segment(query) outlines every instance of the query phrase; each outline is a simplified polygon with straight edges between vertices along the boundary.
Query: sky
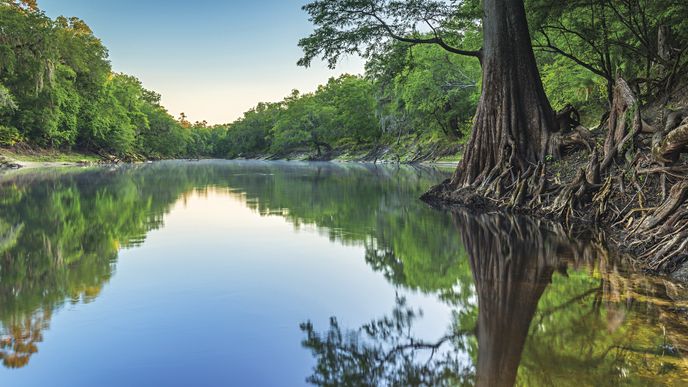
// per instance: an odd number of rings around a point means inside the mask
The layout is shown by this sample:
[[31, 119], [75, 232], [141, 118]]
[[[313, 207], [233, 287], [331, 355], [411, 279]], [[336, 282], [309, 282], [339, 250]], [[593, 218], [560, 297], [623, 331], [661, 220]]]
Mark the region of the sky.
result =
[[39, 5], [50, 17], [75, 16], [84, 19], [109, 50], [114, 71], [127, 73], [140, 79], [146, 88], [162, 94], [162, 103], [175, 118], [183, 111], [191, 121], [207, 120], [211, 124], [227, 123], [233, 121], [259, 102], [279, 101], [295, 89], [305, 92], [313, 91], [330, 77], [345, 73], [363, 73], [363, 59], [356, 57], [344, 58], [335, 70], [329, 70], [323, 62], [314, 62], [310, 69], [295, 66], [302, 53], [297, 44], [299, 39], [308, 35], [313, 29], [307, 15], [301, 8], [308, 0], [44, 0], [39, 0]]

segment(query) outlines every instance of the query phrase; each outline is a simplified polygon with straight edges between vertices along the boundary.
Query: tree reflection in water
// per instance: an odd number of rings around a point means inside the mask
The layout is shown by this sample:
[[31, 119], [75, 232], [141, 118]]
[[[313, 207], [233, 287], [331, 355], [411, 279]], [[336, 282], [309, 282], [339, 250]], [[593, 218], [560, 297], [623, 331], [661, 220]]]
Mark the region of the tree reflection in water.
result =
[[[403, 235], [415, 232], [416, 225], [445, 228], [447, 221], [438, 221], [414, 211], [423, 206], [414, 199], [428, 186], [440, 180], [441, 173], [432, 169], [420, 172], [412, 167], [382, 167], [370, 164], [250, 162], [207, 162], [194, 163], [167, 162], [151, 164], [80, 170], [58, 169], [38, 170], [16, 175], [0, 175], [0, 359], [7, 368], [24, 368], [38, 351], [40, 343], [53, 315], [67, 303], [89, 302], [95, 299], [113, 276], [120, 248], [141, 245], [149, 231], [162, 227], [165, 216], [176, 202], [196, 193], [217, 189], [243, 202], [260, 216], [281, 216], [298, 228], [305, 224], [317, 226], [321, 233], [340, 243], [362, 245], [374, 238], [387, 247], [396, 240], [386, 241], [385, 235]], [[438, 239], [424, 242], [402, 239], [402, 249], [427, 251], [432, 245], [441, 245], [443, 234], [436, 233]], [[380, 230], [380, 234], [371, 236], [369, 230]]]
[[318, 335], [310, 322], [301, 324], [301, 328], [307, 336], [302, 345], [311, 350], [317, 361], [314, 374], [306, 380], [311, 384], [331, 386], [337, 385], [358, 386], [395, 385], [402, 386], [422, 385], [463, 384], [472, 379], [472, 369], [464, 364], [457, 355], [459, 351], [465, 350], [463, 337], [472, 333], [465, 331], [453, 331], [432, 342], [419, 340], [412, 335], [412, 324], [419, 316], [419, 312], [407, 307], [405, 298], [397, 298], [397, 304], [391, 316], [377, 320], [365, 325], [355, 332], [343, 332], [336, 318], [331, 318], [329, 331], [324, 335]]
[[[419, 313], [409, 308], [401, 298], [392, 315], [372, 322], [356, 330], [342, 330], [334, 317], [327, 332], [320, 335], [309, 322], [300, 326], [307, 336], [302, 345], [311, 351], [317, 362], [308, 382], [319, 385], [396, 385], [400, 386], [445, 385], [509, 386], [516, 384], [533, 385], [600, 385], [626, 383], [664, 383], [684, 380], [688, 368], [680, 355], [688, 348], [684, 343], [685, 327], [673, 325], [674, 340], [662, 334], [663, 328], [641, 320], [663, 315], [667, 321], [680, 321], [677, 310], [660, 301], [666, 294], [667, 285], [621, 273], [609, 258], [609, 253], [600, 241], [568, 234], [562, 229], [533, 219], [495, 214], [472, 215], [465, 212], [455, 212], [452, 218], [467, 252], [478, 305], [465, 295], [443, 297], [456, 307], [454, 320], [447, 334], [434, 341], [427, 341], [414, 337], [412, 326]], [[646, 293], [651, 287], [656, 298], [644, 297], [645, 316], [625, 315], [641, 287]], [[372, 265], [385, 272], [399, 272], [401, 264], [388, 253], [367, 255], [384, 259]], [[392, 263], [396, 266], [382, 270], [384, 262]]]
[[391, 316], [354, 332], [335, 324], [329, 335], [319, 336], [311, 325], [305, 324], [307, 348], [313, 349], [318, 362], [312, 381], [321, 384], [349, 381], [358, 384], [508, 384], [514, 380], [525, 385], [606, 385], [610, 383], [665, 384], [687, 382], [688, 369], [681, 355], [688, 347], [685, 315], [688, 305], [684, 290], [676, 284], [618, 270], [601, 241], [588, 240], [531, 220], [493, 215], [444, 214], [432, 210], [416, 199], [426, 188], [445, 177], [441, 172], [406, 167], [384, 167], [364, 164], [228, 162], [166, 163], [89, 171], [32, 173], [0, 180], [0, 355], [6, 367], [24, 367], [35, 352], [51, 319], [67, 303], [91, 302], [112, 278], [120, 248], [141, 244], [149, 231], [161, 227], [165, 216], [175, 203], [194, 193], [217, 189], [242, 202], [259, 216], [280, 216], [297, 228], [307, 225], [334, 242], [364, 248], [366, 262], [403, 292], [422, 292], [443, 301], [454, 309], [453, 323], [430, 342], [421, 341], [411, 326], [421, 317], [418, 311], [401, 301]]

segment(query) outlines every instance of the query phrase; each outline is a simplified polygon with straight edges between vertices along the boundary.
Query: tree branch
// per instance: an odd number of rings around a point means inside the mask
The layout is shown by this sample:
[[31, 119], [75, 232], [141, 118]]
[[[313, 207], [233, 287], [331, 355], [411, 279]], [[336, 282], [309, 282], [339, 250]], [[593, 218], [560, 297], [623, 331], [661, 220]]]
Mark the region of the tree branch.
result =
[[[383, 19], [373, 12], [360, 11], [361, 14], [371, 17], [377, 20], [390, 37], [396, 40], [407, 43], [418, 44], [435, 44], [448, 51], [456, 54], [473, 57], [481, 59], [482, 55], [482, 50], [465, 50], [453, 47], [446, 43], [442, 38], [437, 35], [436, 31], [432, 28], [435, 32], [435, 36], [431, 38], [411, 38], [398, 35]], [[350, 11], [352, 13], [356, 12]]]
[[533, 48], [540, 49], [553, 53], [561, 55], [573, 61], [579, 65], [587, 69], [595, 74], [604, 78], [608, 80], [613, 79], [612, 75], [605, 72], [588, 63], [585, 62], [571, 54], [568, 53], [558, 47], [553, 45], [548, 35], [542, 30], [540, 31], [545, 38], [547, 44], [541, 44], [537, 42], [533, 43]]

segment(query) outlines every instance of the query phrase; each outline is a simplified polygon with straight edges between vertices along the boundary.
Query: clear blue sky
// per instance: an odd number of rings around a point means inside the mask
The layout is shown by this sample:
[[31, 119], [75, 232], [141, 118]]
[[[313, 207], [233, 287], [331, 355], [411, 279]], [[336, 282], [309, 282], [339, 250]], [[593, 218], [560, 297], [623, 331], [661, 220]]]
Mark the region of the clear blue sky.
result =
[[301, 52], [297, 45], [299, 38], [307, 36], [313, 29], [301, 7], [308, 0], [39, 0], [39, 6], [50, 16], [76, 16], [84, 19], [110, 50], [110, 57], [115, 71], [128, 73], [141, 79], [145, 86], [162, 94], [164, 104], [174, 116], [184, 111], [193, 121], [205, 119], [212, 123], [231, 122], [259, 101], [279, 101], [294, 88], [304, 91], [311, 91], [332, 76], [344, 73], [362, 73], [363, 63], [360, 58], [346, 58], [334, 72], [319, 62], [307, 69], [295, 66]]

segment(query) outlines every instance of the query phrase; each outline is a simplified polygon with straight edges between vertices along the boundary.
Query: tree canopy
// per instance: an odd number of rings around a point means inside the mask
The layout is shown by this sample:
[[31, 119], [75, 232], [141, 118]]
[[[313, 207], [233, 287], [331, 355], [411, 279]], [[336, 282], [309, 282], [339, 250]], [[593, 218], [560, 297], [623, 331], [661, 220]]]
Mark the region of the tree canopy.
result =
[[191, 139], [196, 137], [194, 128], [185, 128], [160, 105], [160, 95], [145, 89], [139, 80], [131, 76], [113, 72], [108, 57], [108, 50], [94, 34], [85, 21], [75, 17], [59, 17], [53, 20], [46, 16], [37, 6], [35, 1], [13, 1], [3, 0], [0, 4], [0, 109], [0, 146], [11, 146], [18, 143], [62, 149], [76, 148], [103, 154], [115, 155], [121, 158], [168, 158], [197, 154]]
[[370, 57], [381, 50], [390, 39], [410, 44], [433, 44], [453, 53], [479, 57], [479, 50], [460, 47], [463, 35], [474, 28], [480, 16], [477, 2], [423, 0], [406, 1], [390, 0], [317, 0], [302, 7], [310, 16], [310, 20], [316, 27], [313, 33], [299, 42], [299, 46], [303, 49], [304, 55], [299, 64], [308, 67], [314, 58], [321, 57], [326, 60], [331, 67], [335, 66], [341, 55], [354, 54]]

